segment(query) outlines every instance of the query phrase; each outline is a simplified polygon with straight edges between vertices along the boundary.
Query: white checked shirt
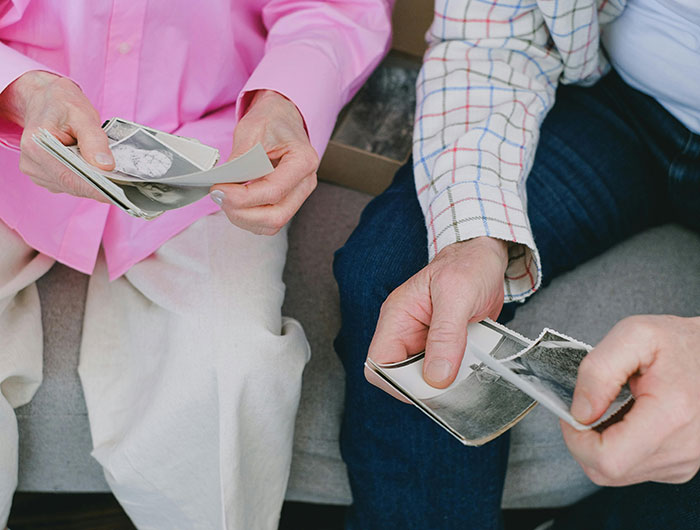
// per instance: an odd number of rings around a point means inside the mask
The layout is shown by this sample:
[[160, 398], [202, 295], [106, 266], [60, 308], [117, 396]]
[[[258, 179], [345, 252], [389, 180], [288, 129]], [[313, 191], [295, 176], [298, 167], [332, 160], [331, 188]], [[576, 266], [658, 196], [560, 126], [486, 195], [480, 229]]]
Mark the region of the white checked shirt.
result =
[[428, 34], [429, 47], [417, 83], [417, 102], [413, 152], [414, 173], [419, 201], [425, 214], [431, 258], [447, 245], [480, 236], [489, 236], [511, 242], [509, 263], [505, 278], [505, 301], [523, 300], [539, 287], [541, 280], [540, 260], [526, 213], [525, 181], [532, 166], [542, 121], [553, 105], [557, 83], [593, 84], [609, 67], [600, 47], [599, 26], [616, 18], [625, 8], [626, 0], [436, 0], [434, 20]]

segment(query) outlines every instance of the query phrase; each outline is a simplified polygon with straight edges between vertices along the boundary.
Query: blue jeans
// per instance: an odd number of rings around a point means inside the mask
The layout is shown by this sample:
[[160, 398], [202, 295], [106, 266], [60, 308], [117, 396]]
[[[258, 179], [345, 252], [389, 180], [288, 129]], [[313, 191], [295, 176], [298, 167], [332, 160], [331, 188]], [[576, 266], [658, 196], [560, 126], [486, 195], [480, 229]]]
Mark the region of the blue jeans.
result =
[[[507, 434], [479, 448], [466, 448], [413, 407], [398, 402], [364, 380], [363, 365], [382, 304], [390, 292], [428, 263], [426, 230], [413, 183], [411, 161], [397, 173], [391, 187], [368, 204], [354, 233], [337, 253], [333, 269], [340, 289], [342, 328], [334, 344], [346, 370], [346, 404], [341, 436], [341, 450], [348, 467], [354, 502], [347, 519], [347, 529], [489, 529], [501, 527], [500, 505], [508, 452]], [[527, 185], [529, 214], [536, 243], [540, 249], [545, 284], [554, 277], [599, 254], [629, 236], [666, 220], [675, 220], [700, 231], [700, 137], [690, 132], [651, 98], [627, 86], [613, 71], [593, 87], [564, 86], [559, 89], [556, 103], [543, 124], [539, 146]], [[644, 501], [638, 497], [625, 497], [633, 488], [606, 490], [586, 501], [605, 504], [606, 492], [612, 491], [618, 501], [606, 504], [610, 528], [680, 528], [680, 521], [700, 523], [695, 502], [692, 515], [676, 509], [679, 489], [698, 498], [699, 478], [684, 486], [645, 485], [637, 487], [641, 495], [661, 495], [657, 505], [666, 505], [658, 520], [633, 520], [635, 510], [621, 511]], [[514, 304], [507, 305], [500, 318], [504, 322], [512, 317]], [[585, 524], [585, 528], [604, 528], [600, 525]]]

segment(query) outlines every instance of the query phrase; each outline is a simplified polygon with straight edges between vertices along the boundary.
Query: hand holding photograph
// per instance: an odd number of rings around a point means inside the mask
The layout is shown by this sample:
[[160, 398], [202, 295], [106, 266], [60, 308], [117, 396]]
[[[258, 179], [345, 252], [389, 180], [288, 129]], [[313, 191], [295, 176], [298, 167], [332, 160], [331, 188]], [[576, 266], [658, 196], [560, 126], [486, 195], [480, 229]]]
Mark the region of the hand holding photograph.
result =
[[424, 352], [398, 363], [378, 364], [369, 359], [365, 365], [465, 445], [481, 445], [504, 433], [524, 417], [538, 402], [579, 430], [591, 429], [600, 426], [622, 410], [634, 398], [626, 385], [604, 415], [592, 425], [582, 425], [573, 418], [569, 412], [573, 396], [579, 364], [591, 348], [587, 345], [546, 328], [534, 343], [505, 327], [488, 319], [468, 326], [468, 343], [463, 361], [455, 381], [445, 389], [438, 389], [427, 384], [422, 376]]
[[247, 182], [271, 173], [274, 169], [261, 144], [256, 144], [252, 149], [235, 159], [216, 167], [219, 157], [218, 150], [200, 143], [196, 140], [177, 136], [114, 117], [103, 125], [103, 130], [111, 141], [110, 145], [115, 161], [115, 171], [103, 171], [91, 165], [83, 159], [77, 146], [65, 146], [46, 130], [42, 130], [33, 137], [34, 141], [58, 160], [105, 195], [111, 202], [131, 215], [149, 220], [161, 215], [165, 211], [184, 207], [205, 197], [210, 187], [215, 184]]
[[598, 426], [606, 422], [626, 405], [633, 398], [628, 385], [624, 385], [616, 398], [601, 417], [593, 423], [588, 425], [581, 424], [570, 413], [579, 365], [591, 347], [552, 330], [546, 328], [532, 345], [508, 358], [497, 359], [482, 350], [475, 353], [478, 359], [495, 372], [531, 396], [548, 409], [578, 430], [587, 430]]

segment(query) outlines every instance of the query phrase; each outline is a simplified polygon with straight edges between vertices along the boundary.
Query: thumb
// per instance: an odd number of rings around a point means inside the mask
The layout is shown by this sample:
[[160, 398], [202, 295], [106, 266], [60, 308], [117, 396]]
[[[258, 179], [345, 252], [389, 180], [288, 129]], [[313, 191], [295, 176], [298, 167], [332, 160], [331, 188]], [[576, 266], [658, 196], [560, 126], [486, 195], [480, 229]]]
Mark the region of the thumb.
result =
[[75, 121], [72, 126], [73, 132], [82, 156], [92, 165], [101, 169], [108, 171], [114, 170], [115, 165], [115, 161], [109, 146], [109, 141], [104, 131], [99, 125], [88, 118], [82, 118]]
[[598, 419], [616, 398], [624, 384], [648, 362], [648, 356], [653, 351], [650, 342], [640, 338], [640, 334], [633, 331], [634, 326], [623, 322], [619, 324], [592, 350], [584, 358], [579, 367], [571, 409], [571, 413], [580, 423], [588, 424]]
[[439, 295], [432, 298], [433, 310], [427, 338], [424, 366], [424, 379], [432, 386], [439, 388], [445, 388], [453, 382], [460, 368], [467, 342], [467, 326], [474, 313], [471, 300], [453, 299]]

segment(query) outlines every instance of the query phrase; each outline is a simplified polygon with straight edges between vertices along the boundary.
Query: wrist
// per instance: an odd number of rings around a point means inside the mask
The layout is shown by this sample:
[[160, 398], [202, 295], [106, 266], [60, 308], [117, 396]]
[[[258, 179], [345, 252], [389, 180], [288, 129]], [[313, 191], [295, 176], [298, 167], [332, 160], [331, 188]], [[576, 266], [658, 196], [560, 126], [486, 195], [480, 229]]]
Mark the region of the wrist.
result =
[[474, 238], [474, 242], [479, 244], [483, 246], [496, 254], [502, 261], [507, 262], [508, 258], [508, 242], [504, 240], [496, 238], [485, 236]]
[[273, 90], [264, 89], [260, 89], [249, 94], [243, 114], [244, 115], [252, 111], [255, 107], [259, 106], [269, 113], [271, 109], [278, 111], [289, 117], [289, 119], [306, 130], [305, 122], [298, 108], [293, 102], [283, 95]]
[[477, 249], [481, 252], [487, 252], [495, 257], [501, 269], [501, 271], [504, 275], [508, 264], [508, 248], [509, 242], [501, 239], [484, 236], [480, 236], [475, 238], [453, 244], [459, 246], [466, 245]]
[[48, 72], [37, 70], [33, 70], [25, 73], [16, 79], [0, 93], [0, 117], [12, 122], [24, 128], [25, 116], [31, 100], [36, 93], [44, 89], [60, 77], [54, 74]]

